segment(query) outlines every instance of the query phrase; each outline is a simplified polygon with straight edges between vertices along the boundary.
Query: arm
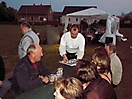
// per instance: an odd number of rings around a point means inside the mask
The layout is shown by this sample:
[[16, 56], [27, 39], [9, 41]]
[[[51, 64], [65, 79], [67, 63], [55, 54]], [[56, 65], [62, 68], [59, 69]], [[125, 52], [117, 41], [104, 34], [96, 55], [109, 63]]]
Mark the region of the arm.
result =
[[0, 81], [0, 86], [2, 86], [2, 81]]
[[85, 40], [83, 36], [81, 35], [80, 39], [79, 40], [79, 49], [77, 53], [77, 59], [82, 59], [84, 55], [85, 44]]
[[28, 50], [29, 45], [33, 43], [31, 37], [30, 39], [27, 35], [26, 37], [24, 37], [22, 41], [21, 46], [22, 50], [21, 48], [22, 52], [20, 52], [21, 56], [20, 54], [20, 58], [24, 57], [27, 53], [27, 48]]
[[29, 74], [29, 70], [28, 69], [23, 67], [18, 67], [20, 68], [17, 68], [15, 72], [15, 76], [19, 85], [19, 86], [23, 91], [27, 91], [37, 87], [38, 86], [43, 83], [41, 78], [37, 77], [36, 76], [34, 73], [30, 73], [30, 76]]
[[77, 54], [77, 59], [82, 59], [84, 55], [84, 51], [78, 51]]
[[5, 67], [3, 59], [0, 55], [0, 81], [3, 81], [5, 77], [5, 68], [4, 65]]
[[39, 69], [39, 74], [43, 76], [48, 76], [50, 73], [49, 69], [41, 62], [43, 61], [39, 61], [38, 63], [37, 61], [38, 71]]
[[62, 55], [66, 54], [66, 35], [64, 33], [61, 38], [60, 44], [59, 48], [60, 56], [64, 56]]
[[66, 55], [66, 38], [64, 34], [63, 35], [61, 39], [59, 50], [61, 58], [62, 56], [63, 58], [63, 60], [61, 61], [67, 62], [68, 60], [67, 56]]

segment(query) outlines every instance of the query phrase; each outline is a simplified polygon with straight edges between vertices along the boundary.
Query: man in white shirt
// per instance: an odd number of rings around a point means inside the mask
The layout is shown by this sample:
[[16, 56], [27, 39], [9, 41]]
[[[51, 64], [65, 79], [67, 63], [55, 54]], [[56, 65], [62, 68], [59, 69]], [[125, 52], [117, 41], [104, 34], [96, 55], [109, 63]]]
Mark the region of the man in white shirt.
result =
[[63, 34], [61, 38], [59, 50], [60, 54], [63, 58], [63, 61], [66, 62], [71, 59], [75, 59], [79, 60], [77, 59], [82, 59], [84, 55], [85, 44], [85, 40], [82, 34], [80, 32], [79, 34], [79, 29], [78, 25], [74, 24], [71, 26], [71, 27], [70, 31]]

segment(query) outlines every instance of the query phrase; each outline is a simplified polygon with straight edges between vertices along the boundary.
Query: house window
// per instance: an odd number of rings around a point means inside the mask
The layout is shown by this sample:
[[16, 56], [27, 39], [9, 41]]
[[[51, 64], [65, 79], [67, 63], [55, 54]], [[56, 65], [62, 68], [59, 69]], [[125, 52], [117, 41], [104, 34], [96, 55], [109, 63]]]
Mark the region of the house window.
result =
[[21, 20], [24, 21], [25, 19], [25, 17], [21, 17]]
[[43, 17], [41, 15], [39, 20], [42, 21], [43, 21]]
[[78, 18], [76, 18], [76, 21], [78, 21]]
[[34, 17], [30, 17], [30, 20], [33, 21], [34, 19]]
[[70, 22], [70, 17], [69, 20]]

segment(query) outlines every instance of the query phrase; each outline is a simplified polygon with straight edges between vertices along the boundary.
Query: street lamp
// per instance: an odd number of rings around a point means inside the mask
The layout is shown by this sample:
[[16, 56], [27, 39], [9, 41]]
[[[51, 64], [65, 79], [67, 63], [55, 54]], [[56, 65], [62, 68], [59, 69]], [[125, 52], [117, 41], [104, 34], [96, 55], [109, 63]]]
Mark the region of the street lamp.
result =
[[45, 26], [46, 24], [47, 19], [45, 18], [43, 18], [44, 24]]

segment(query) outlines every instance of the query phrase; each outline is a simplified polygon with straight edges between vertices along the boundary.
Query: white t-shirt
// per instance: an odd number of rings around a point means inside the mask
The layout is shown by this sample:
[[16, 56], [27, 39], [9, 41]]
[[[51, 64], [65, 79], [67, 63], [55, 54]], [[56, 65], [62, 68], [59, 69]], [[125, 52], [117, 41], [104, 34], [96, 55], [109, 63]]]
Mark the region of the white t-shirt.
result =
[[77, 53], [80, 52], [78, 51], [83, 52], [84, 55], [85, 41], [85, 40], [82, 34], [80, 33], [78, 33], [77, 37], [73, 39], [72, 37], [71, 39], [71, 35], [70, 32], [67, 32], [62, 35], [59, 49], [60, 53], [61, 56], [67, 53], [65, 52], [68, 51], [70, 53]]

